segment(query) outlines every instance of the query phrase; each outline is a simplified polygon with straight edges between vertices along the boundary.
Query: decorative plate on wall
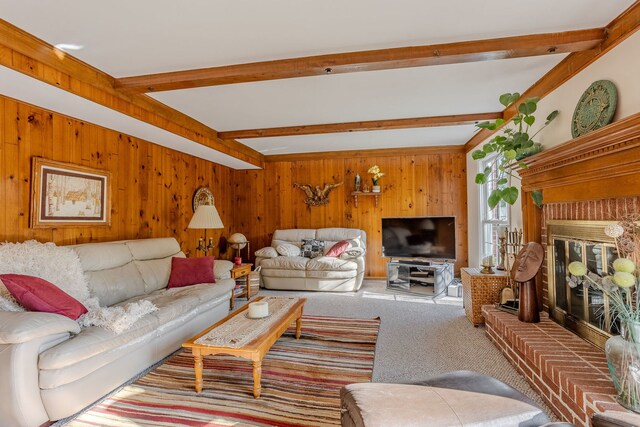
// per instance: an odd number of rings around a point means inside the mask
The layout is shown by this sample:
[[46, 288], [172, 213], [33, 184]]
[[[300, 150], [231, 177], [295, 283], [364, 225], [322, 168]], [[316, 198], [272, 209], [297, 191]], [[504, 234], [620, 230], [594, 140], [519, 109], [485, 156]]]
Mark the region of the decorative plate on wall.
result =
[[611, 123], [617, 106], [617, 90], [613, 82], [606, 80], [600, 80], [591, 84], [589, 88], [584, 92], [579, 101], [574, 112], [571, 127], [572, 136], [575, 138], [582, 135]]
[[200, 187], [195, 191], [193, 198], [193, 211], [195, 212], [198, 206], [203, 205], [214, 205], [214, 197], [211, 191], [208, 187]]

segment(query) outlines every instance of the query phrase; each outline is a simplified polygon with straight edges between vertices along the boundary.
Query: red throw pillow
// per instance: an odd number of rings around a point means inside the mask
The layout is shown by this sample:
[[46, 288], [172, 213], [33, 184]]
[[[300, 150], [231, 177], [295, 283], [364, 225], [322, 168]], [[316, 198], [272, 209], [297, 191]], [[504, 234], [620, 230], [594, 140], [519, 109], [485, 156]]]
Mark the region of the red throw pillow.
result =
[[173, 257], [172, 260], [171, 272], [168, 284], [168, 288], [181, 287], [204, 283], [215, 283], [214, 270], [214, 256], [207, 256], [198, 258], [189, 258]]
[[7, 289], [22, 307], [30, 311], [52, 313], [60, 314], [75, 320], [88, 311], [85, 306], [53, 284], [43, 279], [31, 276], [15, 274], [2, 274], [0, 279]]
[[344, 253], [350, 246], [349, 242], [345, 240], [338, 242], [332, 246], [326, 254], [325, 256], [334, 257], [338, 257]]

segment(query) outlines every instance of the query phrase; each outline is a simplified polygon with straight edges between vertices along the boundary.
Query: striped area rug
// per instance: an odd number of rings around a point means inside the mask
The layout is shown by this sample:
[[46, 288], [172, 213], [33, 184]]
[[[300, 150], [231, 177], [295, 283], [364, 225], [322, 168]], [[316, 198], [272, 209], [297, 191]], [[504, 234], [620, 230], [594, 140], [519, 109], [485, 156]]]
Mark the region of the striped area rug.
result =
[[340, 425], [340, 406], [339, 391], [342, 386], [350, 383], [371, 381], [375, 349], [380, 323], [380, 319], [353, 319], [329, 317], [303, 316], [301, 340], [295, 340], [295, 329], [291, 328], [275, 343], [262, 362], [262, 394], [258, 400], [252, 397], [252, 366], [250, 361], [230, 356], [208, 356], [204, 358], [203, 391], [197, 394], [194, 390], [193, 358], [189, 350], [182, 351], [152, 371], [70, 422], [69, 426], [262, 426], [323, 426]]

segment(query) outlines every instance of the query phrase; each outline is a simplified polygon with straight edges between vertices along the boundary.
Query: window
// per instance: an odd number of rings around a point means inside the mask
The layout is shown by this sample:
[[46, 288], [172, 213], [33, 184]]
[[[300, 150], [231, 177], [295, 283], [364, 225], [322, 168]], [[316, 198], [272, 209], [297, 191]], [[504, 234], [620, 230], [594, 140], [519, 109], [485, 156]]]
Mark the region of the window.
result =
[[499, 227], [509, 225], [509, 206], [502, 200], [494, 209], [490, 209], [487, 202], [490, 194], [496, 187], [496, 182], [502, 178], [509, 178], [507, 174], [498, 170], [497, 165], [493, 162], [496, 156], [491, 156], [484, 159], [479, 164], [480, 171], [493, 165], [493, 170], [486, 185], [479, 185], [480, 241], [480, 254], [481, 259], [486, 256], [493, 255], [495, 263], [499, 260], [499, 247], [498, 242]]

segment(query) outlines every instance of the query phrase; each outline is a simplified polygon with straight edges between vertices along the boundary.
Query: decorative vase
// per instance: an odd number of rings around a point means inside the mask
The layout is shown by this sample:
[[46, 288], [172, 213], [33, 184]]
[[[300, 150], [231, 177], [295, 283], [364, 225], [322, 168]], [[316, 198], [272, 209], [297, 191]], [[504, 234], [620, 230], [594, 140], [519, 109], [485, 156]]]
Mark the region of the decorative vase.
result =
[[621, 335], [613, 336], [606, 341], [605, 348], [605, 352], [611, 377], [618, 394], [617, 401], [626, 408], [635, 412], [640, 412], [640, 322], [635, 322], [622, 322]]
[[373, 185], [372, 190], [372, 192], [377, 193], [381, 192], [381, 189], [379, 185]]

